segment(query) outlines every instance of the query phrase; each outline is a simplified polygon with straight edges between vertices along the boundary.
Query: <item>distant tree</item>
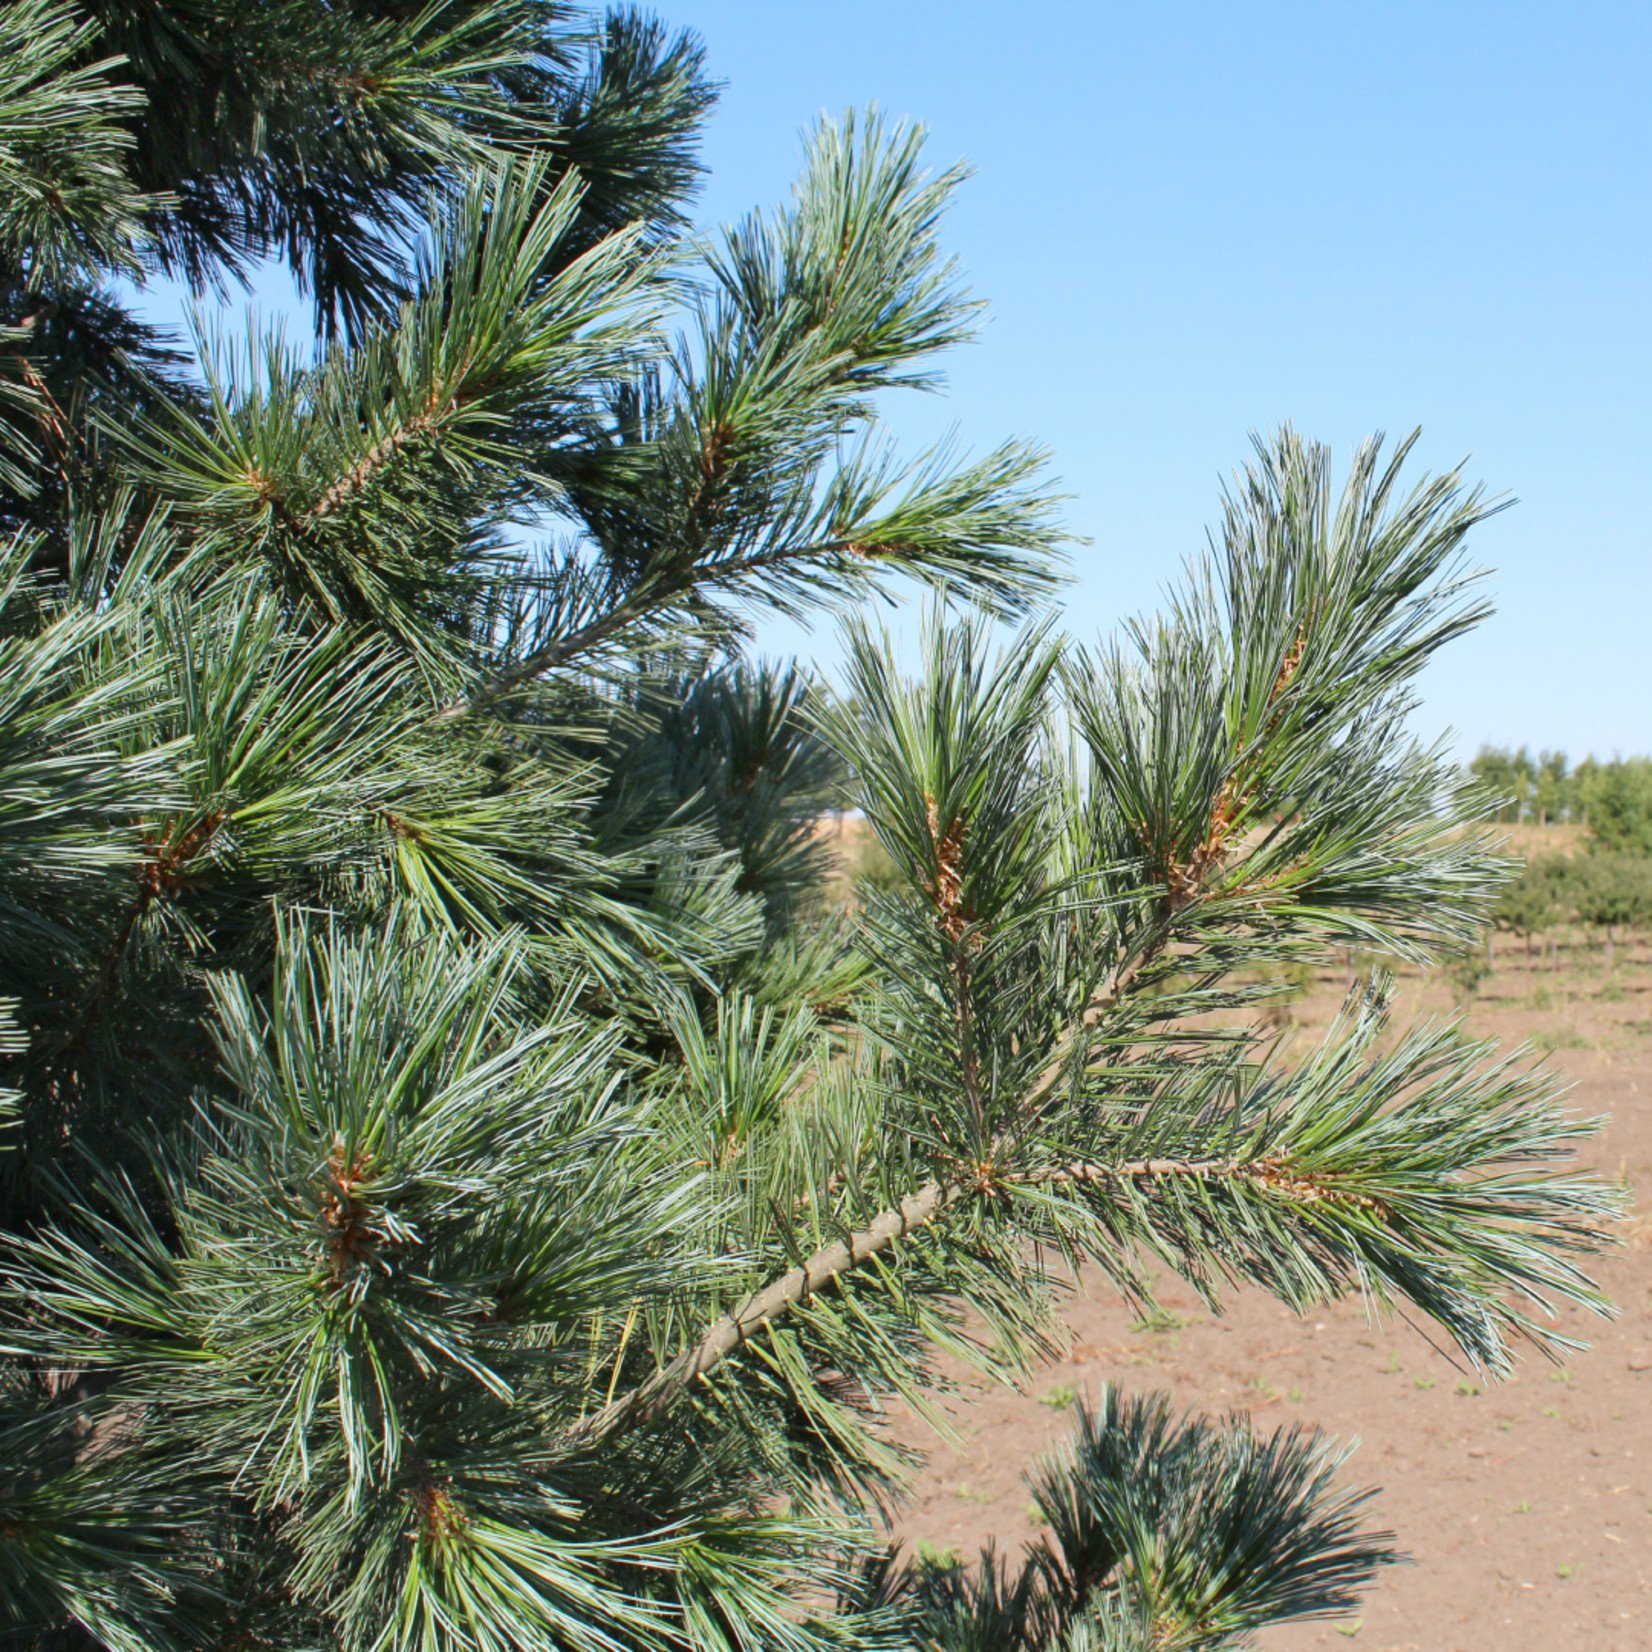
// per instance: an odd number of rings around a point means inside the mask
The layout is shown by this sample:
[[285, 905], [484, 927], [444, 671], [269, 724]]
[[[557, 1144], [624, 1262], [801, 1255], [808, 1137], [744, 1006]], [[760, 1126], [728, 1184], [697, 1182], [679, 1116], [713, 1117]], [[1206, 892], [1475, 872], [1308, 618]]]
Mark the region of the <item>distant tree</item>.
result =
[[1495, 804], [1492, 818], [1505, 823], [1517, 823], [1522, 817], [1525, 805], [1525, 782], [1519, 767], [1517, 754], [1507, 748], [1485, 746], [1469, 764], [1470, 775], [1483, 786]]
[[1615, 968], [1615, 946], [1619, 930], [1642, 928], [1652, 923], [1652, 858], [1606, 851], [1578, 858], [1569, 885], [1573, 909], [1583, 922], [1603, 932], [1608, 969]]
[[1496, 921], [1499, 927], [1526, 941], [1529, 955], [1533, 939], [1570, 914], [1572, 885], [1575, 880], [1572, 862], [1560, 856], [1548, 856], [1527, 862], [1521, 874], [1504, 889], [1496, 911]]
[[1565, 752], [1544, 752], [1540, 754], [1536, 770], [1533, 791], [1533, 802], [1540, 826], [1546, 826], [1564, 817], [1567, 801], [1568, 761]]
[[1568, 801], [1571, 820], [1586, 830], [1588, 826], [1588, 803], [1600, 766], [1591, 753], [1574, 766], [1568, 779]]
[[1652, 857], [1652, 758], [1636, 757], [1600, 764], [1591, 775], [1586, 796], [1590, 836], [1594, 843], [1608, 852]]
[[1635, 756], [1602, 762], [1590, 755], [1571, 768], [1565, 752], [1544, 751], [1534, 760], [1528, 749], [1487, 746], [1483, 746], [1467, 766], [1469, 775], [1492, 801], [1490, 817], [1507, 824], [1533, 819], [1542, 827], [1563, 819], [1585, 826], [1600, 847], [1635, 854], [1652, 854], [1652, 757]]

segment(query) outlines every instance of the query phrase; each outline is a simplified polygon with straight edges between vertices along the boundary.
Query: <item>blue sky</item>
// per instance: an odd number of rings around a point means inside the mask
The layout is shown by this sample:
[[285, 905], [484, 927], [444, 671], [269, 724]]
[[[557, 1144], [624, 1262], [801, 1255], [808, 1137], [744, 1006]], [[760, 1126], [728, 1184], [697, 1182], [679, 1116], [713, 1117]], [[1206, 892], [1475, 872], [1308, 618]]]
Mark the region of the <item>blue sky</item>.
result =
[[[960, 0], [834, 0], [831, 5], [732, 0], [667, 0], [658, 11], [701, 32], [726, 91], [708, 134], [703, 216], [718, 221], [784, 194], [796, 170], [800, 133], [820, 114], [870, 102], [927, 124], [935, 161], [974, 165], [946, 232], [990, 314], [978, 342], [951, 358], [947, 395], [890, 404], [894, 428], [917, 444], [953, 424], [973, 447], [1027, 434], [1052, 446], [1075, 529], [1088, 537], [1067, 602], [1069, 629], [1087, 636], [1152, 603], [1214, 518], [1220, 479], [1246, 456], [1248, 434], [1287, 420], [1345, 454], [1367, 432], [1424, 426], [1420, 463], [1437, 468], [1468, 457], [1470, 474], [1520, 503], [1480, 529], [1473, 553], [1493, 567], [1498, 616], [1430, 668], [1419, 726], [1472, 750], [1484, 741], [1606, 752], [1652, 750], [1652, 318], [1652, 5], [1518, 4], [1059, 3], [1008, 8]], [[832, 656], [831, 639], [770, 626], [764, 644]]]
[[[1479, 530], [1471, 552], [1492, 568], [1497, 617], [1430, 667], [1418, 733], [1446, 731], [1465, 755], [1486, 741], [1607, 754], [1652, 751], [1652, 318], [1652, 4], [1607, 4], [1178, 0], [997, 6], [974, 0], [656, 0], [654, 10], [701, 33], [725, 93], [708, 129], [699, 217], [712, 224], [783, 197], [797, 172], [802, 134], [821, 116], [868, 104], [925, 122], [935, 163], [973, 165], [944, 234], [989, 307], [979, 340], [951, 356], [946, 394], [891, 401], [890, 424], [914, 450], [951, 429], [976, 450], [1017, 434], [1049, 445], [1081, 536], [1065, 623], [1084, 639], [1153, 604], [1215, 517], [1221, 479], [1247, 457], [1249, 435], [1288, 420], [1344, 455], [1367, 433], [1425, 430], [1414, 463], [1440, 469], [1467, 458], [1470, 476], [1519, 503]], [[758, 646], [833, 666], [834, 629], [766, 622]], [[285, 282], [262, 281], [255, 302], [279, 311]], [[153, 313], [176, 316], [177, 295], [154, 292]]]

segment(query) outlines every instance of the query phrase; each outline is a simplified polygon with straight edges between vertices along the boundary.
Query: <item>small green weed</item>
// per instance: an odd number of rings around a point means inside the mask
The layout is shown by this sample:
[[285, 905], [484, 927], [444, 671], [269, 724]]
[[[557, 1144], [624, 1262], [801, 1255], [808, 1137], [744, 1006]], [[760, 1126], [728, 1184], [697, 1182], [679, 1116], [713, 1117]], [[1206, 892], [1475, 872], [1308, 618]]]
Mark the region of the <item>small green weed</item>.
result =
[[1587, 1047], [1587, 1041], [1573, 1028], [1568, 1026], [1555, 1029], [1540, 1031], [1533, 1035], [1532, 1042], [1540, 1051], [1551, 1054], [1559, 1050], [1577, 1050]]
[[1131, 1331], [1137, 1334], [1167, 1334], [1190, 1326], [1194, 1321], [1170, 1309], [1155, 1304], [1132, 1322]]
[[938, 1545], [920, 1537], [916, 1545], [916, 1559], [920, 1569], [933, 1572], [949, 1572], [957, 1570], [961, 1565], [961, 1557], [955, 1547]]

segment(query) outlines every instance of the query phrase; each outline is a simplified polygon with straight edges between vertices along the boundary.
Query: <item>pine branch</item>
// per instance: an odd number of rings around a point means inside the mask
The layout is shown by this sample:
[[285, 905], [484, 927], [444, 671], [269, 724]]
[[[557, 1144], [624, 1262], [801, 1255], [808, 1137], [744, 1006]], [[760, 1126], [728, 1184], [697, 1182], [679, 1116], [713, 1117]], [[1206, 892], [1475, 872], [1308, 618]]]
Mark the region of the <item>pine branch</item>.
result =
[[996, 1186], [1030, 1188], [1069, 1185], [1188, 1180], [1242, 1184], [1263, 1192], [1279, 1195], [1303, 1206], [1326, 1203], [1383, 1215], [1383, 1202], [1369, 1194], [1342, 1185], [1335, 1174], [1319, 1173], [1295, 1167], [1285, 1156], [1252, 1159], [1150, 1159], [1111, 1165], [1103, 1163], [1072, 1163], [1024, 1172], [1008, 1172], [996, 1177]]
[[592, 1413], [563, 1434], [564, 1444], [588, 1444], [659, 1419], [691, 1385], [734, 1355], [760, 1331], [917, 1230], [933, 1225], [949, 1210], [971, 1200], [997, 1198], [1000, 1190], [1082, 1183], [1120, 1183], [1169, 1179], [1244, 1181], [1303, 1203], [1345, 1203], [1364, 1209], [1376, 1209], [1376, 1201], [1326, 1180], [1294, 1173], [1286, 1163], [1274, 1160], [1252, 1161], [1149, 1159], [1112, 1165], [1072, 1164], [1025, 1172], [996, 1172], [989, 1157], [973, 1179], [929, 1182], [842, 1239], [821, 1248], [745, 1300], [718, 1321], [701, 1338], [635, 1388]]
[[51, 0], [14, 0], [5, 10], [5, 53], [0, 59], [0, 258], [36, 288], [59, 282], [97, 283], [112, 266], [131, 276], [138, 268], [144, 216], [156, 203], [135, 185], [127, 169], [136, 140], [130, 123], [145, 105], [142, 93], [128, 82], [129, 64], [118, 54], [87, 62], [93, 50], [104, 46], [99, 28], [74, 7]]
[[963, 1184], [930, 1182], [840, 1241], [819, 1249], [798, 1266], [787, 1271], [715, 1323], [704, 1336], [630, 1392], [583, 1418], [562, 1437], [569, 1444], [595, 1444], [629, 1427], [647, 1424], [663, 1415], [692, 1383], [709, 1373], [765, 1327], [911, 1233], [932, 1224], [946, 1209], [975, 1191]]
[[445, 422], [460, 413], [466, 403], [485, 393], [485, 387], [476, 386], [463, 396], [432, 391], [424, 407], [398, 424], [367, 449], [350, 469], [326, 487], [317, 499], [293, 520], [302, 527], [321, 521], [364, 490], [390, 461], [415, 444], [434, 438]]
[[436, 725], [448, 724], [489, 708], [535, 680], [579, 660], [587, 660], [606, 645], [646, 626], [651, 620], [670, 611], [684, 597], [701, 589], [736, 589], [748, 578], [773, 569], [838, 559], [851, 551], [849, 542], [830, 542], [774, 547], [722, 561], [710, 569], [692, 564], [638, 585], [604, 613], [520, 657], [483, 684], [442, 706], [431, 718]]

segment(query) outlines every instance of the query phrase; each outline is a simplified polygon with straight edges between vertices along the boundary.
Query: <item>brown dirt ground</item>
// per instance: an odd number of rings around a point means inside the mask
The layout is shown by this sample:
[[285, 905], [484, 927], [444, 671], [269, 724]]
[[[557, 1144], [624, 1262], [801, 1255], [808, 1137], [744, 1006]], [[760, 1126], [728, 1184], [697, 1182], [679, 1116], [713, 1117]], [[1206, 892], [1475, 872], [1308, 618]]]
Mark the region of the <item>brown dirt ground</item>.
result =
[[[1103, 1383], [1167, 1389], [1179, 1403], [1214, 1413], [1246, 1408], [1262, 1423], [1302, 1421], [1359, 1444], [1344, 1479], [1382, 1487], [1372, 1518], [1393, 1531], [1417, 1564], [1385, 1571], [1352, 1618], [1276, 1628], [1258, 1642], [1268, 1652], [1351, 1646], [1380, 1652], [1639, 1652], [1652, 1647], [1652, 945], [1619, 946], [1613, 973], [1580, 934], [1559, 950], [1557, 968], [1503, 939], [1494, 972], [1464, 1008], [1467, 1030], [1514, 1043], [1533, 1040], [1573, 1083], [1572, 1105], [1612, 1121], [1585, 1149], [1585, 1163], [1644, 1192], [1622, 1238], [1595, 1270], [1621, 1312], [1612, 1323], [1572, 1314], [1563, 1323], [1593, 1344], [1561, 1368], [1528, 1356], [1510, 1381], [1486, 1387], [1404, 1323], [1368, 1324], [1358, 1303], [1344, 1303], [1304, 1320], [1254, 1291], [1233, 1297], [1223, 1318], [1206, 1315], [1187, 1286], [1169, 1281], [1162, 1302], [1186, 1323], [1151, 1331], [1100, 1282], [1065, 1305], [1071, 1352], [1016, 1394], [964, 1374], [954, 1410], [959, 1442], [948, 1446], [909, 1416], [896, 1421], [899, 1438], [928, 1450], [928, 1464], [903, 1515], [901, 1536], [970, 1558], [989, 1539], [1011, 1554], [1036, 1533], [1022, 1476], [1034, 1457], [1063, 1438], [1070, 1395], [1094, 1395]], [[1396, 1020], [1455, 1007], [1447, 979], [1402, 978], [1394, 1000]], [[1305, 1036], [1324, 1024], [1347, 983], [1327, 974], [1291, 1012]]]

